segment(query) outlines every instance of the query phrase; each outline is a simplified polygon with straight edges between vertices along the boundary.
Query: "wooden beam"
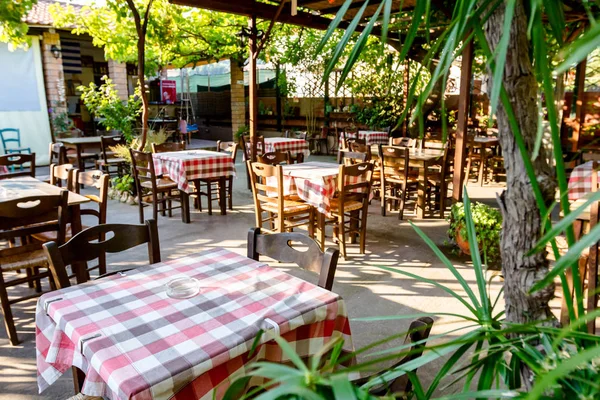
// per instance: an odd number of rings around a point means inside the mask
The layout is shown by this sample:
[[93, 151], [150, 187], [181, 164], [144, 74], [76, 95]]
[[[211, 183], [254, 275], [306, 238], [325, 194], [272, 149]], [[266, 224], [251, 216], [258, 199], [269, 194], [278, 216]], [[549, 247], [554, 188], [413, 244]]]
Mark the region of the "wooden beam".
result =
[[456, 134], [456, 141], [454, 165], [453, 186], [453, 201], [457, 202], [462, 201], [464, 178], [465, 175], [464, 166], [467, 151], [467, 127], [471, 93], [472, 66], [474, 55], [474, 48], [472, 39], [464, 48], [462, 54], [460, 89], [458, 111], [458, 122]]
[[258, 99], [257, 76], [257, 48], [256, 25], [256, 17], [251, 15], [249, 22], [250, 35], [249, 42], [250, 51], [249, 64], [249, 126], [251, 146], [251, 160], [252, 162], [256, 161], [258, 128]]
[[585, 79], [587, 63], [587, 59], [583, 59], [576, 67], [576, 74], [575, 85], [573, 93], [573, 102], [571, 108], [571, 114], [574, 118], [574, 121], [572, 135], [571, 151], [576, 152], [579, 150], [580, 138], [582, 132], [583, 124], [585, 121], [585, 106], [584, 102], [585, 92]]

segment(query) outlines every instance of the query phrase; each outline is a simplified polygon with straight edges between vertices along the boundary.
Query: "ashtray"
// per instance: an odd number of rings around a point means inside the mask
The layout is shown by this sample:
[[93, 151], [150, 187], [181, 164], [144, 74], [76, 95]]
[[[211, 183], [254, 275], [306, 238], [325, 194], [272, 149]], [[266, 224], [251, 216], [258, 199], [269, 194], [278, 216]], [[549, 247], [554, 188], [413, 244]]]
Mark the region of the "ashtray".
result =
[[198, 280], [194, 278], [184, 277], [180, 277], [170, 281], [166, 284], [167, 290], [167, 295], [172, 298], [180, 299], [184, 299], [192, 297], [198, 294], [200, 286]]

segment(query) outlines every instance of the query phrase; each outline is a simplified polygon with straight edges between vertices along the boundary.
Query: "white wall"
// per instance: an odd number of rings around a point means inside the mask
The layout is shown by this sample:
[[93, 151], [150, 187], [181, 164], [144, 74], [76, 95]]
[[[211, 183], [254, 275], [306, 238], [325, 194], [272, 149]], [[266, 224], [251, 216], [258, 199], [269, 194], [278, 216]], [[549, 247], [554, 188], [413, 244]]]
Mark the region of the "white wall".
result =
[[[0, 95], [4, 98], [0, 101], [3, 105], [0, 109], [0, 129], [7, 128], [20, 128], [22, 146], [31, 148], [32, 152], [36, 152], [36, 165], [43, 165], [48, 164], [48, 147], [51, 140], [51, 133], [44, 84], [39, 37], [31, 37], [32, 45], [27, 51], [21, 50], [9, 52], [7, 44], [0, 43]], [[26, 96], [34, 92], [36, 87], [38, 104], [32, 104], [11, 108], [11, 102], [6, 100], [11, 98], [20, 99], [16, 96]], [[22, 92], [29, 86], [27, 93]], [[24, 73], [25, 68], [30, 72]], [[0, 152], [3, 151], [0, 144]]]

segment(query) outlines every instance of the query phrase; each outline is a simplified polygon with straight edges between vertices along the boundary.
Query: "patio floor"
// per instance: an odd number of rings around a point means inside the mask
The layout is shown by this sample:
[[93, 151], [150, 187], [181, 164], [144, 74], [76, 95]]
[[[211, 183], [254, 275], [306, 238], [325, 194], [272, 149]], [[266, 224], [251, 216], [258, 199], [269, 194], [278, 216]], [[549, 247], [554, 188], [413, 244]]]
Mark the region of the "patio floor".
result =
[[[446, 293], [432, 286], [376, 267], [382, 265], [398, 267], [447, 285], [456, 290], [460, 288], [451, 274], [416, 234], [409, 223], [410, 215], [400, 222], [395, 213], [384, 218], [379, 214], [379, 202], [374, 200], [369, 211], [366, 255], [359, 255], [357, 246], [349, 245], [349, 256], [347, 260], [340, 259], [333, 289], [345, 299], [351, 318], [384, 315], [404, 315], [422, 312], [461, 312], [462, 305]], [[251, 192], [247, 190], [244, 167], [240, 162], [237, 166], [238, 176], [234, 183], [234, 209], [225, 216], [192, 210], [192, 224], [183, 224], [177, 211], [172, 218], [160, 217], [158, 222], [162, 256], [164, 260], [214, 247], [223, 247], [245, 255], [247, 230], [254, 225], [253, 206]], [[22, 344], [10, 347], [4, 328], [0, 330], [0, 399], [57, 399], [70, 397], [73, 389], [70, 371], [40, 396], [37, 392], [36, 376], [34, 323], [35, 301], [15, 305], [16, 322]], [[351, 322], [354, 345], [359, 348], [390, 335], [406, 331], [411, 320], [399, 320], [384, 322]], [[145, 247], [108, 257], [109, 270], [128, 268], [147, 263]], [[127, 205], [111, 200], [109, 205], [108, 222], [138, 223], [137, 206]], [[445, 246], [447, 223], [440, 219], [413, 220], [438, 246]], [[501, 186], [472, 187], [468, 190], [474, 199], [493, 204]], [[448, 254], [468, 281], [474, 285], [474, 275], [465, 258]], [[294, 275], [315, 282], [315, 276], [298, 268], [284, 264], [270, 263], [274, 267], [283, 269]], [[457, 327], [448, 316], [436, 319], [432, 334], [439, 333]], [[426, 380], [435, 366], [421, 368], [419, 375]], [[334, 157], [312, 156], [310, 160], [334, 161]], [[494, 284], [491, 288], [497, 293], [500, 284]], [[151, 211], [146, 208], [146, 216], [150, 217]], [[449, 390], [461, 391], [461, 386]], [[197, 143], [199, 148], [207, 143]]]

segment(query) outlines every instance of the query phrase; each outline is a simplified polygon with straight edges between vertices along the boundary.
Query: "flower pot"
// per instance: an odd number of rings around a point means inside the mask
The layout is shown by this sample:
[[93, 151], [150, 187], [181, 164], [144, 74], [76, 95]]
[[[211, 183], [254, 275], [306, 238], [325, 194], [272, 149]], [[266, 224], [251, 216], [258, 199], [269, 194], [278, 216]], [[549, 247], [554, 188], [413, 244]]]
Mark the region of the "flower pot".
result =
[[463, 253], [467, 255], [471, 255], [470, 250], [469, 243], [468, 239], [463, 237], [460, 233], [460, 232], [463, 227], [459, 225], [456, 229], [455, 234], [455, 240], [462, 253]]

